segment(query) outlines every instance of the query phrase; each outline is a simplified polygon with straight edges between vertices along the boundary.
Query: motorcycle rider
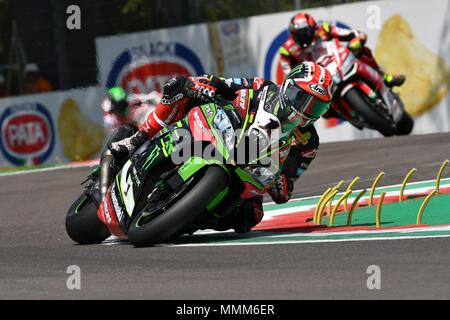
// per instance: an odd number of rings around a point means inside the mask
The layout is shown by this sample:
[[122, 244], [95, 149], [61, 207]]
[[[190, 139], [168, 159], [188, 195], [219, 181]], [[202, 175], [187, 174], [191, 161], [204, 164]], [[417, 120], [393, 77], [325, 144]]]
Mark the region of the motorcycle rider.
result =
[[[384, 73], [376, 61], [370, 49], [365, 46], [367, 40], [367, 36], [364, 32], [340, 28], [327, 22], [323, 22], [318, 24], [310, 14], [301, 12], [292, 17], [289, 24], [289, 39], [280, 47], [279, 52], [281, 56], [280, 61], [284, 74], [287, 75], [293, 67], [304, 61], [312, 61], [311, 51], [313, 43], [317, 41], [327, 41], [336, 38], [340, 41], [348, 42], [348, 47], [360, 61], [374, 69], [382, 76], [385, 83], [388, 87], [401, 86], [406, 79], [404, 75], [395, 75]], [[362, 68], [359, 70], [365, 78], [371, 80], [371, 68]]]
[[[281, 86], [260, 78], [243, 78], [225, 79], [210, 75], [194, 78], [176, 77], [168, 81], [164, 86], [163, 97], [157, 107], [148, 117], [137, 133], [132, 136], [111, 144], [108, 149], [119, 163], [129, 158], [134, 151], [147, 140], [152, 137], [163, 128], [179, 120], [186, 115], [191, 108], [204, 103], [219, 95], [224, 99], [232, 101], [234, 106], [239, 106], [241, 99], [249, 99], [249, 88], [255, 91], [250, 103], [257, 107], [264, 98], [264, 111], [270, 113], [279, 120], [282, 132], [294, 135], [295, 141], [283, 163], [282, 170], [277, 181], [268, 192], [276, 203], [286, 203], [290, 198], [294, 183], [308, 167], [315, 157], [319, 146], [319, 138], [313, 124], [323, 114], [328, 110], [332, 96], [332, 80], [329, 71], [322, 67], [311, 62], [304, 62], [293, 69]], [[237, 232], [247, 232], [262, 220], [263, 216], [262, 205], [262, 199], [258, 197], [246, 202], [234, 213], [223, 217], [219, 224], [210, 227], [217, 230], [226, 230], [232, 228]], [[270, 130], [272, 123], [264, 124], [261, 130]]]
[[103, 111], [104, 126], [112, 133], [116, 129], [122, 126], [128, 125], [136, 129], [143, 123], [150, 112], [158, 103], [162, 96], [159, 92], [154, 91], [149, 94], [145, 95], [128, 94], [122, 87], [116, 86], [108, 89], [106, 98], [102, 102], [101, 106]]

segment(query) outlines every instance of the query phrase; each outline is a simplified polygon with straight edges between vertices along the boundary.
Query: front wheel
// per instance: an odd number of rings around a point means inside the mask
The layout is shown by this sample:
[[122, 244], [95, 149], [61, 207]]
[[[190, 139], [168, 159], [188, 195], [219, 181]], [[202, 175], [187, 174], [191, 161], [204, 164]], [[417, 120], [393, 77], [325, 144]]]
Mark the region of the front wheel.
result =
[[406, 110], [404, 110], [403, 113], [402, 117], [396, 126], [397, 128], [397, 135], [409, 135], [412, 131], [414, 127], [414, 119], [408, 114]]
[[97, 210], [98, 208], [96, 202], [89, 194], [83, 193], [73, 204], [70, 208], [66, 216], [65, 225], [68, 236], [74, 241], [80, 244], [95, 244], [100, 243], [106, 239], [111, 235], [107, 228], [100, 220], [97, 216]]
[[224, 169], [216, 166], [212, 166], [207, 168], [204, 174], [192, 188], [178, 198], [175, 203], [165, 210], [165, 205], [158, 216], [150, 221], [146, 222], [145, 210], [142, 210], [133, 220], [128, 231], [128, 236], [129, 240], [134, 246], [139, 247], [151, 246], [163, 242], [180, 230], [190, 222], [194, 220], [214, 199], [226, 186], [227, 180], [227, 175]]
[[371, 127], [379, 132], [384, 136], [391, 136], [395, 135], [397, 130], [392, 120], [389, 120], [387, 112], [385, 113], [380, 110], [364, 95], [356, 88], [352, 88], [345, 94], [345, 98], [349, 104], [365, 121]]

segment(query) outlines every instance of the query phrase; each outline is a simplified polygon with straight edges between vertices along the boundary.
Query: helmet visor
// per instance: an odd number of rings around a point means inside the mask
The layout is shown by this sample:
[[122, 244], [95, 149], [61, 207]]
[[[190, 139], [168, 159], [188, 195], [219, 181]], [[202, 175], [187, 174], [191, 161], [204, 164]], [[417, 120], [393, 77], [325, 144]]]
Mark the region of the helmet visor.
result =
[[128, 105], [127, 101], [124, 99], [117, 101], [111, 101], [111, 111], [120, 115], [125, 115], [127, 111]]
[[330, 105], [330, 102], [326, 102], [319, 99], [312, 95], [308, 92], [290, 83], [285, 90], [283, 95], [284, 101], [291, 109], [287, 116], [289, 121], [293, 127], [292, 129], [299, 126], [302, 127], [309, 125], [319, 119], [328, 109]]
[[306, 28], [301, 28], [303, 29], [296, 30], [296, 32], [294, 36], [294, 40], [303, 48], [305, 48], [309, 46], [312, 42], [313, 40], [313, 36], [312, 36], [310, 31]]

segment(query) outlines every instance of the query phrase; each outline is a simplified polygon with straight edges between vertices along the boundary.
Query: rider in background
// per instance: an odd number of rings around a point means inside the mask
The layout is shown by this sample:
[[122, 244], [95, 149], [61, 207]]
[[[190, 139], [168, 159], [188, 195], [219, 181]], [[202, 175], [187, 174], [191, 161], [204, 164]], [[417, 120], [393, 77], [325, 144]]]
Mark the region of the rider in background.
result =
[[[289, 39], [280, 47], [279, 52], [281, 56], [280, 62], [285, 75], [289, 74], [292, 68], [304, 61], [312, 61], [311, 50], [312, 44], [317, 41], [327, 41], [336, 38], [340, 41], [348, 42], [348, 47], [355, 55], [359, 60], [373, 68], [382, 76], [385, 83], [388, 87], [401, 86], [405, 80], [405, 75], [395, 75], [384, 73], [380, 66], [376, 62], [370, 49], [365, 46], [367, 40], [367, 36], [364, 32], [340, 28], [327, 22], [317, 24], [313, 17], [309, 14], [301, 12], [294, 16], [289, 23]], [[364, 77], [371, 80], [370, 70], [360, 70], [365, 73]]]
[[[195, 78], [177, 77], [170, 80], [165, 84], [162, 98], [156, 108], [148, 117], [137, 133], [121, 140], [116, 140], [108, 147], [116, 162], [120, 162], [127, 159], [137, 148], [164, 128], [181, 119], [194, 107], [204, 103], [219, 95], [224, 99], [234, 101], [233, 105], [238, 106], [248, 98], [255, 108], [260, 108], [278, 118], [283, 131], [294, 136], [295, 140], [282, 162], [282, 171], [276, 182], [268, 192], [276, 203], [286, 203], [290, 198], [295, 182], [309, 166], [316, 156], [319, 145], [319, 138], [314, 126], [315, 121], [321, 117], [329, 108], [332, 96], [333, 86], [331, 75], [328, 70], [312, 62], [305, 62], [294, 68], [285, 80], [282, 87], [261, 78], [241, 78], [225, 79], [210, 75]], [[219, 225], [211, 227], [217, 230], [226, 230], [232, 228], [237, 232], [247, 232], [263, 219], [262, 199], [258, 197], [246, 202], [242, 205], [236, 214], [230, 215]], [[248, 90], [255, 91], [252, 99], [249, 94]], [[264, 130], [270, 130], [271, 121]]]
[[149, 94], [127, 94], [123, 88], [119, 87], [113, 87], [108, 90], [107, 97], [103, 100], [101, 105], [103, 112], [104, 127], [111, 133], [116, 129], [122, 126], [128, 125], [137, 130], [138, 127], [142, 125], [146, 118], [158, 103], [162, 96], [163, 95], [155, 91], [154, 91]]
[[53, 90], [52, 86], [49, 81], [44, 78], [41, 73], [40, 69], [36, 63], [30, 63], [25, 66], [25, 90], [26, 94], [31, 94], [49, 92]]

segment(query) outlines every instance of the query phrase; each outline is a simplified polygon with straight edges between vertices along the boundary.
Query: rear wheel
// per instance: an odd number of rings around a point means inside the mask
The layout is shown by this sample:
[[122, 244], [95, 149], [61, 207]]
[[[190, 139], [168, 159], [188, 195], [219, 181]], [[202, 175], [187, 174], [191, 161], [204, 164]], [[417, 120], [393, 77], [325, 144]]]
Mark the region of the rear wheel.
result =
[[350, 105], [365, 121], [368, 124], [374, 129], [381, 133], [384, 136], [391, 136], [395, 135], [397, 130], [393, 122], [385, 111], [381, 110], [371, 101], [356, 88], [352, 88], [345, 94], [345, 98]]
[[89, 194], [83, 193], [73, 204], [70, 208], [66, 216], [65, 225], [67, 233], [72, 240], [80, 244], [95, 244], [100, 243], [111, 235], [106, 226], [101, 222], [97, 216], [97, 211], [98, 207], [96, 202]]
[[[193, 186], [178, 196], [169, 195], [161, 202], [167, 202], [159, 204], [155, 211], [150, 208], [144, 208], [133, 220], [128, 231], [128, 237], [130, 242], [137, 247], [151, 246], [166, 240], [179, 231], [190, 222], [192, 222], [213, 200], [226, 186], [227, 180], [227, 173], [221, 168], [216, 166], [212, 166], [207, 168], [203, 175]], [[180, 193], [179, 189], [173, 193]], [[175, 203], [168, 203], [173, 199]]]

